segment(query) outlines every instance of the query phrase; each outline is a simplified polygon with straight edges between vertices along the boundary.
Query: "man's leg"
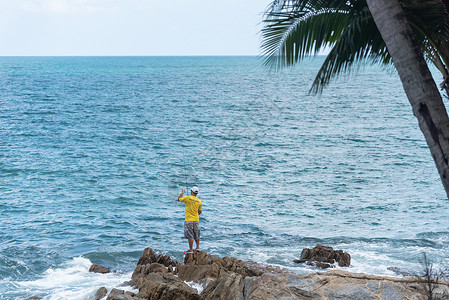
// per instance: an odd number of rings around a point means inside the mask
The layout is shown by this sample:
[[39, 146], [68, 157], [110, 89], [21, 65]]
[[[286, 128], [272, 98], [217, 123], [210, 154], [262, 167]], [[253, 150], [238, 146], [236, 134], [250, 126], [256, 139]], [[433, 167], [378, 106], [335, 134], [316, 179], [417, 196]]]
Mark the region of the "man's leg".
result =
[[195, 239], [196, 245], [196, 250], [200, 251], [198, 250], [200, 250], [199, 245], [200, 240], [198, 238], [196, 241]]
[[198, 221], [193, 223], [193, 234], [196, 244], [196, 250], [200, 250], [199, 246], [200, 238], [200, 234], [199, 223]]
[[188, 252], [193, 252], [193, 243], [194, 239], [193, 234], [193, 227], [191, 223], [189, 222], [185, 222], [184, 225], [184, 237], [188, 240], [189, 248]]

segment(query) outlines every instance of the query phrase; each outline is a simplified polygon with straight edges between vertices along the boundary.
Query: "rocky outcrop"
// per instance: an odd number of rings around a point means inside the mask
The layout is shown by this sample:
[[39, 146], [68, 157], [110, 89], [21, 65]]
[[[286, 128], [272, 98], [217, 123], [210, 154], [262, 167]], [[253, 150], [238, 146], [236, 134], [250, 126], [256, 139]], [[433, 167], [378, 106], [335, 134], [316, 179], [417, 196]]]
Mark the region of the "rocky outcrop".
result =
[[107, 267], [100, 265], [94, 264], [90, 266], [89, 272], [97, 273], [101, 273], [103, 274], [112, 272]]
[[[297, 274], [288, 270], [280, 268], [237, 259], [232, 257], [225, 257], [221, 258], [212, 256], [203, 251], [186, 254], [184, 262], [177, 262], [172, 260], [167, 256], [157, 254], [150, 248], [146, 248], [143, 253], [132, 276], [130, 284], [139, 290], [137, 294], [116, 291], [107, 298], [112, 300], [125, 299], [135, 300], [148, 299], [215, 300], [232, 300], [236, 299], [249, 300], [302, 299], [342, 299], [355, 300], [386, 299], [390, 300], [401, 299], [412, 299], [416, 300], [427, 299], [421, 281], [415, 278], [394, 278], [351, 273], [339, 270], [309, 274]], [[449, 282], [441, 281], [436, 287], [435, 292], [440, 295], [449, 292]], [[202, 292], [192, 287], [192, 282], [202, 286]]]
[[299, 260], [294, 260], [295, 263], [304, 263], [318, 267], [323, 269], [330, 268], [335, 268], [334, 264], [338, 262], [338, 266], [343, 267], [350, 267], [351, 257], [348, 253], [341, 250], [333, 250], [333, 248], [329, 246], [325, 246], [318, 243], [313, 249], [305, 248], [302, 250], [301, 255]]
[[196, 300], [200, 298], [196, 290], [187, 285], [182, 279], [175, 275], [175, 269], [179, 264], [178, 262], [174, 261], [168, 256], [158, 255], [150, 248], [146, 248], [139, 260], [132, 276], [131, 284], [140, 290], [136, 297], [147, 299], [161, 299], [174, 300], [178, 299], [183, 300]]

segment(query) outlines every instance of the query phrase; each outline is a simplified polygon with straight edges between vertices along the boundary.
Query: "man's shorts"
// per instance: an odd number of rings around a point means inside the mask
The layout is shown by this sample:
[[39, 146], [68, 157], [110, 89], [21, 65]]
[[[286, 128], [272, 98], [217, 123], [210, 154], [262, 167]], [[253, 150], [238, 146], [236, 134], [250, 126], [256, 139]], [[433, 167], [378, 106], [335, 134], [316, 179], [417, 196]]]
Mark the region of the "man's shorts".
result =
[[185, 221], [184, 226], [184, 237], [189, 240], [199, 240], [200, 238], [200, 232], [199, 225], [199, 221]]

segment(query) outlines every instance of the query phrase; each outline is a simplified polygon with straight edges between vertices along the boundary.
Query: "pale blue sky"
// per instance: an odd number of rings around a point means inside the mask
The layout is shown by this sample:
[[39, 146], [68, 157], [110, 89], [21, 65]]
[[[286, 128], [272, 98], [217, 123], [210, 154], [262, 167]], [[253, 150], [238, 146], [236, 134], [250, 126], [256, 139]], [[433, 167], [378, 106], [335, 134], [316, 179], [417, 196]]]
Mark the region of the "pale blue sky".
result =
[[0, 0], [0, 56], [29, 55], [200, 55], [259, 55], [259, 48], [262, 13], [272, 0], [96, 0]]

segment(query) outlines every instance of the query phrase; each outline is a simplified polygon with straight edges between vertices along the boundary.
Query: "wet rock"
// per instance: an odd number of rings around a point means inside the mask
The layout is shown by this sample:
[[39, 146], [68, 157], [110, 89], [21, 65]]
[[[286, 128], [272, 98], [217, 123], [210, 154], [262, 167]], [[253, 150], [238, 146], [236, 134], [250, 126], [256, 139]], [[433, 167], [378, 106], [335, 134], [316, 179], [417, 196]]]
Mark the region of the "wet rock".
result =
[[296, 279], [296, 274], [288, 273], [266, 273], [257, 277], [250, 277], [245, 280], [245, 284], [244, 295], [250, 295], [250, 299], [272, 300], [283, 299], [326, 299], [316, 292], [314, 287], [309, 284], [299, 287], [292, 284]]
[[175, 265], [178, 263], [173, 261], [172, 261], [170, 257], [167, 255], [162, 255], [162, 254], [157, 257], [156, 262], [165, 266], [166, 267], [168, 267], [174, 264]]
[[307, 263], [305, 264], [316, 266], [323, 269], [329, 268], [333, 268], [336, 261], [340, 267], [349, 267], [350, 265], [351, 258], [348, 253], [341, 250], [333, 250], [333, 247], [317, 244], [313, 249], [305, 248], [302, 250], [301, 255], [299, 260], [294, 260], [295, 263]]
[[192, 253], [186, 253], [185, 256], [184, 260], [184, 264], [189, 265], [187, 264], [202, 265], [210, 264], [212, 260], [212, 256], [208, 254], [204, 251], [198, 251], [196, 250]]
[[101, 273], [103, 274], [112, 272], [107, 267], [95, 264], [94, 264], [90, 266], [89, 272], [97, 273]]
[[[153, 250], [146, 248], [133, 275], [132, 285], [140, 290], [137, 295], [124, 293], [115, 295], [113, 299], [143, 299], [194, 300], [203, 299], [207, 300], [218, 299], [228, 300], [235, 299], [258, 300], [293, 299], [342, 299], [355, 300], [386, 299], [390, 300], [401, 299], [410, 299], [421, 300], [424, 291], [417, 278], [393, 278], [351, 273], [337, 270], [312, 274], [299, 274], [280, 268], [241, 260], [231, 257], [215, 257], [201, 251], [186, 255], [184, 261], [173, 266], [166, 267], [163, 263], [174, 262], [157, 254]], [[345, 258], [344, 251], [333, 251], [331, 247], [317, 245], [316, 249], [305, 249], [303, 259], [312, 256], [320, 257], [319, 263], [331, 265], [337, 261], [337, 257], [341, 257], [340, 261]], [[449, 294], [449, 280], [440, 281], [436, 290], [441, 295]], [[200, 295], [185, 283], [192, 281], [202, 285], [203, 289]], [[128, 296], [132, 298], [122, 298]]]
[[167, 273], [173, 273], [173, 269], [178, 265], [177, 261], [173, 260], [167, 255], [157, 254], [154, 250], [150, 248], [146, 248], [139, 259], [136, 268], [133, 273], [132, 280], [138, 277], [142, 277], [154, 272]]
[[156, 252], [151, 248], [145, 248], [142, 254], [137, 263], [137, 265], [144, 265], [154, 263], [157, 261], [158, 256]]
[[206, 287], [201, 294], [201, 298], [209, 300], [215, 299], [228, 300], [241, 299], [243, 295], [244, 285], [245, 281], [241, 276], [235, 273], [230, 273], [218, 280], [216, 280], [211, 283]]
[[102, 288], [99, 288], [96, 292], [94, 296], [94, 300], [99, 300], [103, 298], [107, 295], [107, 289], [104, 287], [100, 287]]
[[155, 272], [164, 273], [168, 273], [168, 269], [165, 265], [158, 263], [154, 263], [149, 266], [149, 271], [154, 273]]
[[219, 279], [227, 276], [232, 273], [239, 275], [243, 278], [250, 276], [258, 276], [266, 272], [270, 272], [274, 270], [278, 271], [281, 269], [273, 267], [261, 265], [254, 262], [244, 261], [231, 257], [227, 257], [221, 258], [212, 256], [203, 251], [196, 251], [193, 253], [189, 253], [185, 255], [184, 264], [177, 265], [175, 273], [180, 278], [186, 281], [193, 281], [198, 283], [208, 278], [213, 279]]
[[197, 293], [196, 290], [190, 287], [182, 280], [171, 274], [151, 273], [143, 277], [139, 277], [134, 280], [134, 285], [139, 289], [139, 293], [135, 296], [150, 300], [162, 299], [171, 300], [197, 300], [201, 299]]
[[126, 292], [122, 290], [116, 289], [112, 289], [106, 300], [139, 300], [143, 298], [134, 297], [136, 296], [134, 293], [127, 291]]
[[157, 254], [154, 250], [150, 248], [146, 248], [139, 259], [137, 265], [144, 265], [148, 264], [157, 263], [164, 265], [166, 267], [172, 266], [172, 267], [177, 265], [178, 263], [177, 261], [173, 260], [167, 255]]
[[216, 279], [223, 276], [226, 272], [216, 264], [211, 265], [181, 265], [177, 267], [175, 274], [179, 276], [179, 278], [188, 282], [192, 281], [199, 282], [205, 278], [209, 278]]
[[106, 300], [126, 300], [125, 292], [123, 290], [115, 289], [116, 288], [112, 289], [108, 296]]

